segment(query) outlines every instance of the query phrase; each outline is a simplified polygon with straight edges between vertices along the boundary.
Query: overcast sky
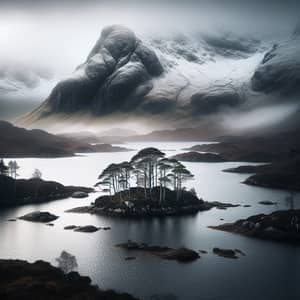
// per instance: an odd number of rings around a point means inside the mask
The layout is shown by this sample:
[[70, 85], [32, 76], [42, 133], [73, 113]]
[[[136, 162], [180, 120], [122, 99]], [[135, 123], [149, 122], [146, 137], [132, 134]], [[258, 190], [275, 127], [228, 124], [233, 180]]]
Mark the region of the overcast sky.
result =
[[67, 74], [77, 65], [83, 61], [99, 36], [102, 28], [107, 25], [118, 23], [125, 24], [138, 32], [176, 30], [187, 31], [192, 30], [207, 31], [219, 28], [244, 32], [250, 32], [254, 35], [271, 35], [288, 32], [297, 22], [299, 7], [298, 1], [278, 1], [274, 0], [256, 1], [237, 0], [225, 1], [197, 1], [193, 0], [181, 1], [172, 0], [150, 1], [119, 1], [115, 0], [103, 1], [87, 0], [83, 1], [71, 0], [66, 1], [20, 0], [1, 0], [0, 5], [0, 61], [39, 65], [43, 67], [51, 68], [57, 74]]
[[[162, 33], [170, 31], [193, 32], [203, 32], [207, 34], [222, 30], [236, 33], [241, 36], [249, 35], [258, 39], [272, 39], [276, 41], [285, 36], [289, 36], [300, 19], [300, 0], [150, 0], [17, 0], [0, 0], [0, 82], [3, 65], [15, 65], [24, 71], [16, 75], [21, 79], [30, 76], [30, 84], [41, 84], [33, 93], [22, 95], [24, 99], [43, 101], [58, 80], [72, 72], [77, 66], [83, 62], [99, 37], [103, 27], [113, 24], [124, 24], [131, 28], [140, 36], [151, 33]], [[15, 95], [1, 93], [1, 81], [0, 84], [0, 101], [6, 100], [9, 104]], [[52, 78], [49, 74], [53, 74], [52, 81], [43, 82], [35, 77]], [[0, 103], [0, 111], [4, 112], [3, 103]], [[4, 117], [0, 113], [0, 118]]]

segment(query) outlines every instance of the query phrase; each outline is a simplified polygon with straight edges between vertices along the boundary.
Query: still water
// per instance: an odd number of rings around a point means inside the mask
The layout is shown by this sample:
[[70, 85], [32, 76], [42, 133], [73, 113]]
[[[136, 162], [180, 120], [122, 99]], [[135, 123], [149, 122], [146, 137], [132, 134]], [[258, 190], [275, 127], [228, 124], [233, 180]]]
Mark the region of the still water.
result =
[[[78, 270], [81, 274], [90, 276], [94, 283], [105, 289], [110, 288], [130, 293], [143, 299], [232, 300], [300, 300], [300, 247], [286, 245], [253, 239], [225, 232], [210, 230], [207, 226], [233, 221], [259, 213], [268, 213], [275, 210], [290, 208], [285, 198], [289, 195], [284, 191], [253, 187], [248, 186], [241, 183], [248, 175], [224, 173], [223, 169], [237, 166], [243, 163], [229, 163], [185, 163], [195, 176], [194, 180], [187, 183], [188, 188], [195, 187], [199, 197], [207, 201], [217, 201], [252, 205], [248, 208], [241, 207], [224, 210], [214, 209], [191, 216], [180, 217], [156, 218], [144, 220], [124, 220], [92, 215], [65, 213], [67, 209], [88, 204], [101, 194], [95, 193], [84, 199], [68, 199], [37, 205], [28, 205], [0, 212], [0, 258], [17, 258], [32, 261], [39, 259], [47, 260], [55, 265], [55, 259], [64, 249], [76, 256], [79, 265]], [[35, 168], [40, 169], [45, 180], [55, 180], [64, 184], [73, 185], [93, 186], [100, 172], [111, 162], [119, 162], [130, 159], [136, 151], [131, 152], [86, 154], [78, 157], [47, 159], [28, 158], [16, 160], [21, 167], [19, 172], [21, 178], [29, 178]], [[123, 259], [130, 254], [123, 250], [113, 246], [128, 239], [173, 247], [185, 246], [196, 250], [201, 249], [210, 252], [193, 263], [181, 264], [174, 261], [165, 261], [151, 255], [136, 253], [137, 260], [127, 261]], [[7, 219], [14, 218], [35, 210], [49, 211], [61, 217], [54, 222], [54, 227], [24, 221], [8, 222]], [[181, 149], [200, 143], [155, 143], [129, 143], [126, 147], [137, 150], [151, 146], [162, 150], [169, 156], [182, 152]], [[211, 253], [213, 247], [238, 248], [245, 252], [246, 256], [236, 260], [221, 258]], [[100, 231], [91, 234], [66, 231], [62, 227], [73, 224], [80, 225], [111, 226], [111, 231]], [[263, 200], [271, 200], [277, 202], [277, 206], [264, 206], [257, 203]], [[295, 206], [300, 208], [300, 193], [295, 196]]]

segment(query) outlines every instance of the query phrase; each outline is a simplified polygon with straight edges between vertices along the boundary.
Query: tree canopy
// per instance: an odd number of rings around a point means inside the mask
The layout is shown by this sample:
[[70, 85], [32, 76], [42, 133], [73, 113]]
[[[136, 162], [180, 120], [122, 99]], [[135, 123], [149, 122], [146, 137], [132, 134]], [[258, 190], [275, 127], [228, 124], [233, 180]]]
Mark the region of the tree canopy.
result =
[[103, 190], [108, 191], [110, 195], [118, 193], [122, 198], [122, 191], [128, 191], [130, 197], [130, 189], [133, 185], [144, 188], [144, 195], [145, 199], [151, 195], [152, 189], [159, 186], [160, 192], [160, 201], [164, 201], [166, 188], [170, 186], [176, 192], [177, 200], [180, 200], [184, 186], [183, 187], [184, 182], [194, 177], [188, 169], [181, 163], [175, 159], [165, 158], [165, 153], [156, 148], [150, 147], [141, 150], [131, 158], [130, 162], [126, 161], [119, 163], [113, 163], [106, 167], [98, 177], [99, 181], [95, 186], [100, 186], [104, 187]]

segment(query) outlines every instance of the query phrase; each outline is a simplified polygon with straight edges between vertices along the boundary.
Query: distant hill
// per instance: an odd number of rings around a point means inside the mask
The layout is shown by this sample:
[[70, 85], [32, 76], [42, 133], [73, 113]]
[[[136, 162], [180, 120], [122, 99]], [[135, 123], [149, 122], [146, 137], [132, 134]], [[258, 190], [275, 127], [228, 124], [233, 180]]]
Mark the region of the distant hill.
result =
[[161, 130], [153, 131], [150, 133], [142, 135], [136, 135], [125, 138], [126, 141], [207, 141], [212, 139], [213, 137], [222, 133], [222, 129], [221, 129], [216, 126], [203, 126], [200, 128], [180, 128], [168, 130]]
[[83, 142], [78, 140], [66, 137], [54, 135], [42, 130], [29, 130], [17, 127], [5, 121], [0, 121], [0, 157], [50, 157], [71, 156], [78, 152], [104, 152], [125, 151], [128, 149], [121, 147], [114, 147], [108, 144], [91, 145], [83, 141]]

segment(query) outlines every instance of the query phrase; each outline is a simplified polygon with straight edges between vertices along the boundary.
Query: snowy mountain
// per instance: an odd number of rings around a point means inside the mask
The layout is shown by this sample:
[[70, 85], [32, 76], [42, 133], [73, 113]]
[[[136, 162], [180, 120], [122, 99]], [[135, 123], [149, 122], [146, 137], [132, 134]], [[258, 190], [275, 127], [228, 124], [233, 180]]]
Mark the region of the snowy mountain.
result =
[[104, 130], [115, 124], [115, 119], [122, 124], [130, 124], [142, 120], [153, 128], [160, 128], [160, 124], [175, 126], [184, 126], [190, 122], [197, 124], [205, 119], [229, 112], [231, 115], [253, 105], [253, 99], [261, 96], [265, 92], [281, 88], [294, 90], [299, 82], [299, 37], [296, 30], [291, 40], [274, 46], [269, 42], [222, 32], [217, 34], [163, 34], [152, 36], [137, 37], [133, 31], [126, 27], [117, 24], [103, 29], [100, 37], [84, 62], [67, 78], [59, 82], [42, 105], [31, 113], [21, 118], [17, 123], [28, 127], [51, 127], [56, 131], [61, 126], [71, 126], [73, 131], [79, 123], [92, 126], [99, 126]]

